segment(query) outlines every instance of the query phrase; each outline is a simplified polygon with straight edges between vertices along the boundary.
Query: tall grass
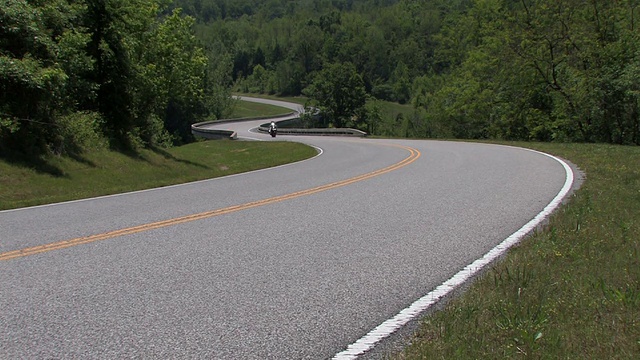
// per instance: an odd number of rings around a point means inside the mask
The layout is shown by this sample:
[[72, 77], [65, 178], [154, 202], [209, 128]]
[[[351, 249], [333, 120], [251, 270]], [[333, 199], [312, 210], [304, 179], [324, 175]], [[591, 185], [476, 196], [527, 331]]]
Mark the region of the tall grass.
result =
[[546, 226], [509, 252], [505, 259], [492, 267], [462, 296], [451, 301], [444, 310], [426, 317], [411, 346], [394, 358], [402, 359], [640, 359], [640, 148], [608, 145], [518, 143], [517, 146], [530, 147], [569, 159], [586, 172], [586, 181], [565, 205], [553, 215]]

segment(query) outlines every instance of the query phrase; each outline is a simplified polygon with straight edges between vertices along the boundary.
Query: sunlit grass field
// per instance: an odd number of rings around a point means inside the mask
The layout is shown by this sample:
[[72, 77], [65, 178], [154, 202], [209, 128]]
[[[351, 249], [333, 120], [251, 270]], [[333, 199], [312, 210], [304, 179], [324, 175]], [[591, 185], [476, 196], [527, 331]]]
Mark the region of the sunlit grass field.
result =
[[640, 359], [640, 147], [632, 147], [596, 144], [542, 144], [518, 143], [513, 145], [533, 148], [568, 159], [586, 172], [586, 180], [569, 202], [553, 215], [546, 226], [511, 251], [506, 258], [489, 269], [463, 296], [451, 301], [445, 309], [425, 317], [412, 345], [403, 352], [392, 356], [399, 359]]
[[204, 141], [170, 149], [158, 150], [141, 150], [132, 155], [106, 150], [90, 152], [81, 158], [58, 157], [54, 156], [47, 158], [44, 166], [32, 167], [0, 160], [0, 210], [85, 198], [163, 186], [228, 175], [279, 165], [312, 157], [316, 154], [316, 150], [305, 145], [288, 142]]
[[244, 101], [236, 101], [234, 104], [233, 111], [230, 118], [246, 118], [258, 116], [268, 116], [286, 114], [292, 111], [289, 109], [271, 105]]

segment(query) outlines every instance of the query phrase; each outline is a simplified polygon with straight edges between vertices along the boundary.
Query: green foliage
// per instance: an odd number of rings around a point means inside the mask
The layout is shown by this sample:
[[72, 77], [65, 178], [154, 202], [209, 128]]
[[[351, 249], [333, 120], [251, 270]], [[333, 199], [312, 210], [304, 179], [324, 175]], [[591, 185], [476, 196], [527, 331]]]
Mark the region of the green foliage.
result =
[[[12, 149], [34, 154], [73, 146], [59, 146], [66, 123], [60, 119], [98, 113], [102, 132], [113, 145], [129, 147], [191, 142], [190, 123], [227, 116], [232, 104], [231, 91], [297, 96], [307, 89], [314, 92], [334, 122], [372, 129], [372, 133], [391, 136], [489, 138], [522, 140], [604, 142], [640, 145], [640, 40], [637, 29], [638, 2], [525, 0], [521, 1], [493, 0], [311, 0], [307, 1], [265, 0], [58, 0], [46, 1], [0, 0], [0, 152]], [[411, 104], [416, 108], [412, 115], [376, 117], [362, 107], [360, 90], [351, 104], [329, 103], [327, 72], [349, 62], [369, 95], [381, 100]], [[340, 108], [356, 108], [346, 113]]]
[[44, 1], [0, 0], [0, 153], [7, 157], [13, 154], [35, 158], [48, 153], [76, 153], [102, 144], [105, 136], [113, 146], [129, 148], [140, 146], [168, 145], [191, 141], [190, 125], [202, 119], [219, 116], [228, 111], [230, 100], [229, 62], [225, 56], [209, 58], [194, 34], [194, 20], [177, 10], [164, 16], [159, 15], [168, 5], [166, 1], [146, 0], [60, 0]]
[[363, 121], [362, 117], [358, 117], [366, 103], [367, 96], [361, 76], [357, 73], [354, 64], [348, 63], [334, 64], [330, 65], [318, 73], [309, 87], [305, 90], [305, 94], [314, 102], [313, 105], [320, 109], [323, 115], [326, 116], [331, 125], [338, 128], [357, 126]]
[[[83, 68], [78, 64], [80, 57], [74, 56], [73, 46], [84, 46], [87, 39], [81, 28], [75, 29], [70, 26], [82, 10], [82, 6], [72, 6], [63, 1], [55, 1], [40, 5], [18, 0], [3, 0], [0, 9], [0, 118], [0, 153], [12, 153], [33, 156], [60, 149], [61, 140], [68, 131], [68, 125], [63, 118], [74, 113], [75, 109], [66, 106], [75, 102], [73, 96], [79, 83], [76, 76], [68, 70], [74, 67]], [[80, 144], [75, 144], [74, 148], [81, 148]]]
[[[410, 77], [428, 68], [429, 55], [424, 38], [430, 39], [439, 25], [427, 21], [434, 20], [438, 5], [425, 2], [424, 6], [412, 6], [394, 1], [385, 2], [384, 6], [402, 9], [390, 16], [380, 10], [381, 4], [372, 5], [373, 1], [327, 1], [291, 2], [274, 0], [268, 2], [254, 1], [252, 15], [233, 19], [228, 17], [207, 25], [201, 24], [201, 37], [205, 43], [225, 38], [223, 51], [230, 53], [234, 59], [233, 79], [238, 81], [237, 91], [259, 91], [287, 95], [299, 95], [318, 71], [328, 64], [349, 62], [353, 63], [368, 89], [388, 83], [401, 93], [397, 96], [406, 102], [411, 95], [407, 91], [411, 83]], [[390, 77], [398, 58], [411, 66], [406, 78], [390, 82]], [[256, 65], [261, 65], [268, 74], [259, 87], [255, 83], [255, 78], [250, 78]], [[414, 23], [429, 34], [412, 34], [406, 42], [404, 36], [409, 35]], [[404, 15], [411, 16], [411, 21], [404, 19]], [[387, 28], [393, 30], [395, 34], [388, 33]], [[276, 12], [277, 16], [267, 15]]]
[[228, 54], [222, 54], [215, 52], [211, 49], [205, 49], [209, 61], [205, 71], [204, 86], [204, 108], [207, 113], [205, 117], [209, 120], [221, 119], [229, 116], [234, 104], [234, 99], [231, 94], [231, 77], [232, 61]]
[[[204, 80], [208, 64], [208, 60], [202, 48], [200, 48], [192, 32], [193, 19], [189, 17], [182, 17], [180, 10], [175, 10], [172, 14], [162, 19], [148, 34], [147, 44], [139, 49], [140, 53], [136, 55], [142, 60], [137, 64], [140, 81], [136, 88], [137, 112], [140, 116], [142, 140], [153, 145], [158, 139], [164, 136], [164, 130], [171, 135], [175, 143], [182, 143], [191, 140], [190, 125], [196, 122], [207, 113], [204, 107], [205, 99]], [[155, 119], [163, 119], [163, 127], [153, 127]]]
[[[237, 90], [285, 95], [299, 95], [320, 72], [333, 65], [350, 62], [361, 77], [368, 93], [379, 99], [413, 104], [421, 108], [416, 117], [402, 119], [409, 131], [391, 130], [392, 121], [372, 127], [382, 131], [436, 137], [485, 138], [555, 141], [609, 142], [638, 145], [640, 133], [638, 77], [639, 42], [636, 22], [638, 2], [529, 0], [389, 1], [374, 0], [289, 2], [248, 0], [240, 16], [221, 11], [219, 20], [205, 26], [208, 30], [204, 42], [224, 40], [224, 51], [234, 59], [233, 77]], [[220, 9], [226, 8], [226, 0], [210, 0]], [[252, 74], [255, 68], [260, 70], [258, 76]]]
[[99, 150], [106, 147], [106, 141], [100, 132], [103, 120], [99, 114], [91, 112], [76, 112], [59, 117], [60, 133], [55, 146], [54, 152], [58, 154], [78, 154], [90, 150]]

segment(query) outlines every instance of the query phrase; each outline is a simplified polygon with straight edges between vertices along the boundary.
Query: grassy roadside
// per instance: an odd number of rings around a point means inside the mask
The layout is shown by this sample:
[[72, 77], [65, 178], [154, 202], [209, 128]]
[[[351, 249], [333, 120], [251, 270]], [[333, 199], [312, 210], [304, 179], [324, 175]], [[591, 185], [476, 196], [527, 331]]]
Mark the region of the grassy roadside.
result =
[[245, 101], [239, 100], [241, 101], [236, 101], [230, 118], [242, 118], [260, 116], [268, 116], [286, 114], [291, 112], [291, 110], [286, 108], [281, 107], [267, 104], [257, 103]]
[[464, 295], [451, 301], [444, 310], [426, 316], [411, 345], [403, 353], [395, 354], [393, 359], [485, 359], [489, 358], [540, 359], [640, 359], [640, 147], [584, 144], [540, 144], [516, 143], [511, 145], [529, 147], [569, 159], [586, 172], [587, 179], [571, 200], [552, 216], [545, 228], [524, 241], [478, 279]]
[[262, 142], [206, 141], [164, 150], [141, 150], [133, 156], [106, 150], [90, 152], [82, 158], [48, 157], [44, 163], [37, 166], [26, 166], [19, 164], [12, 164], [0, 158], [0, 210], [78, 199], [163, 186], [234, 174], [283, 164], [311, 157], [316, 154], [316, 150], [305, 145], [289, 142]]
[[250, 97], [269, 99], [272, 100], [285, 101], [302, 105], [305, 105], [308, 100], [308, 98], [304, 96], [279, 96], [266, 94], [252, 93], [235, 93], [234, 95]]
[[[144, 189], [181, 183], [222, 176], [275, 166], [308, 158], [316, 154], [315, 150], [303, 144], [274, 142], [265, 143], [261, 142], [208, 141], [195, 143], [169, 149], [141, 150], [135, 154], [126, 154], [105, 150], [95, 150], [76, 158], [51, 156], [35, 163], [26, 164], [9, 162], [0, 158], [0, 210], [58, 202]], [[285, 108], [257, 103], [238, 101], [233, 114], [235, 118], [283, 114], [290, 111]]]

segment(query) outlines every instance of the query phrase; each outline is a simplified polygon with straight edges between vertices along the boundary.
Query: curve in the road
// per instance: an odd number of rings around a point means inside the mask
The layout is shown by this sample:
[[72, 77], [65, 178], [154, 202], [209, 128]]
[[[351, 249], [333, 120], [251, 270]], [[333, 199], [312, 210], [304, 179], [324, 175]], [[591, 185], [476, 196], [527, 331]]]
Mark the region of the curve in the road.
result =
[[[333, 357], [334, 360], [354, 359], [371, 350], [379, 343], [424, 312], [440, 300], [448, 295], [454, 290], [474, 276], [488, 264], [492, 262], [502, 255], [512, 246], [521, 240], [542, 222], [559, 206], [561, 202], [570, 191], [574, 182], [574, 175], [570, 166], [563, 160], [545, 153], [529, 150], [551, 158], [561, 164], [565, 171], [565, 181], [562, 188], [553, 199], [539, 214], [484, 255], [465, 267], [446, 281], [427, 294], [420, 298], [391, 318], [385, 321]], [[269, 100], [246, 97], [242, 100], [264, 103], [269, 103]], [[296, 105], [279, 102], [270, 104], [294, 109]]]
[[[6, 329], [0, 349], [1, 358], [96, 357], [184, 357], [261, 359], [270, 358], [352, 358], [380, 352], [381, 341], [436, 302], [524, 236], [554, 210], [571, 187], [574, 175], [564, 161], [518, 149], [501, 149], [494, 145], [378, 139], [354, 140], [302, 136], [296, 140], [326, 150], [324, 156], [277, 171], [266, 171], [207, 182], [116, 197], [9, 212], [0, 212], [1, 250], [9, 252], [67, 239], [79, 239], [126, 230], [132, 231], [130, 236], [1, 263], [3, 295], [0, 299], [0, 328]], [[260, 121], [223, 124], [243, 135], [273, 141], [270, 137], [248, 132]], [[241, 203], [247, 211], [232, 210]], [[188, 221], [198, 215], [202, 221]], [[218, 217], [220, 211], [233, 213]], [[401, 148], [380, 147], [398, 144]], [[269, 207], [260, 204], [271, 199]]]
[[66, 248], [141, 232], [208, 218], [270, 204], [345, 186], [396, 170], [412, 163], [420, 157], [420, 151], [406, 146], [394, 145], [387, 146], [393, 146], [407, 150], [410, 154], [406, 158], [398, 162], [387, 167], [370, 172], [362, 175], [296, 192], [224, 208], [156, 222], [149, 223], [99, 234], [56, 242], [0, 253], [0, 261], [13, 259]]
[[[562, 165], [566, 173], [564, 185], [552, 201], [536, 216], [530, 221], [480, 258], [465, 267], [448, 280], [401, 311], [393, 317], [385, 321], [365, 335], [334, 356], [334, 360], [354, 359], [367, 352], [406, 324], [414, 319], [468, 280], [480, 271], [488, 264], [492, 262], [502, 255], [512, 246], [518, 242], [534, 229], [555, 210], [570, 191], [574, 182], [574, 175], [570, 166], [561, 159], [545, 153], [529, 150], [553, 159]], [[248, 101], [266, 102], [255, 98], [243, 98]]]
[[554, 156], [541, 152], [530, 150], [556, 160], [564, 167], [566, 178], [563, 187], [548, 205], [534, 218], [484, 255], [461, 270], [442, 284], [401, 311], [395, 316], [387, 320], [334, 356], [332, 360], [347, 360], [354, 359], [370, 350], [380, 342], [414, 319], [474, 276], [486, 266], [502, 256], [506, 251], [525, 237], [538, 226], [552, 213], [559, 207], [567, 194], [571, 191], [574, 181], [574, 175], [570, 166], [562, 160]]

